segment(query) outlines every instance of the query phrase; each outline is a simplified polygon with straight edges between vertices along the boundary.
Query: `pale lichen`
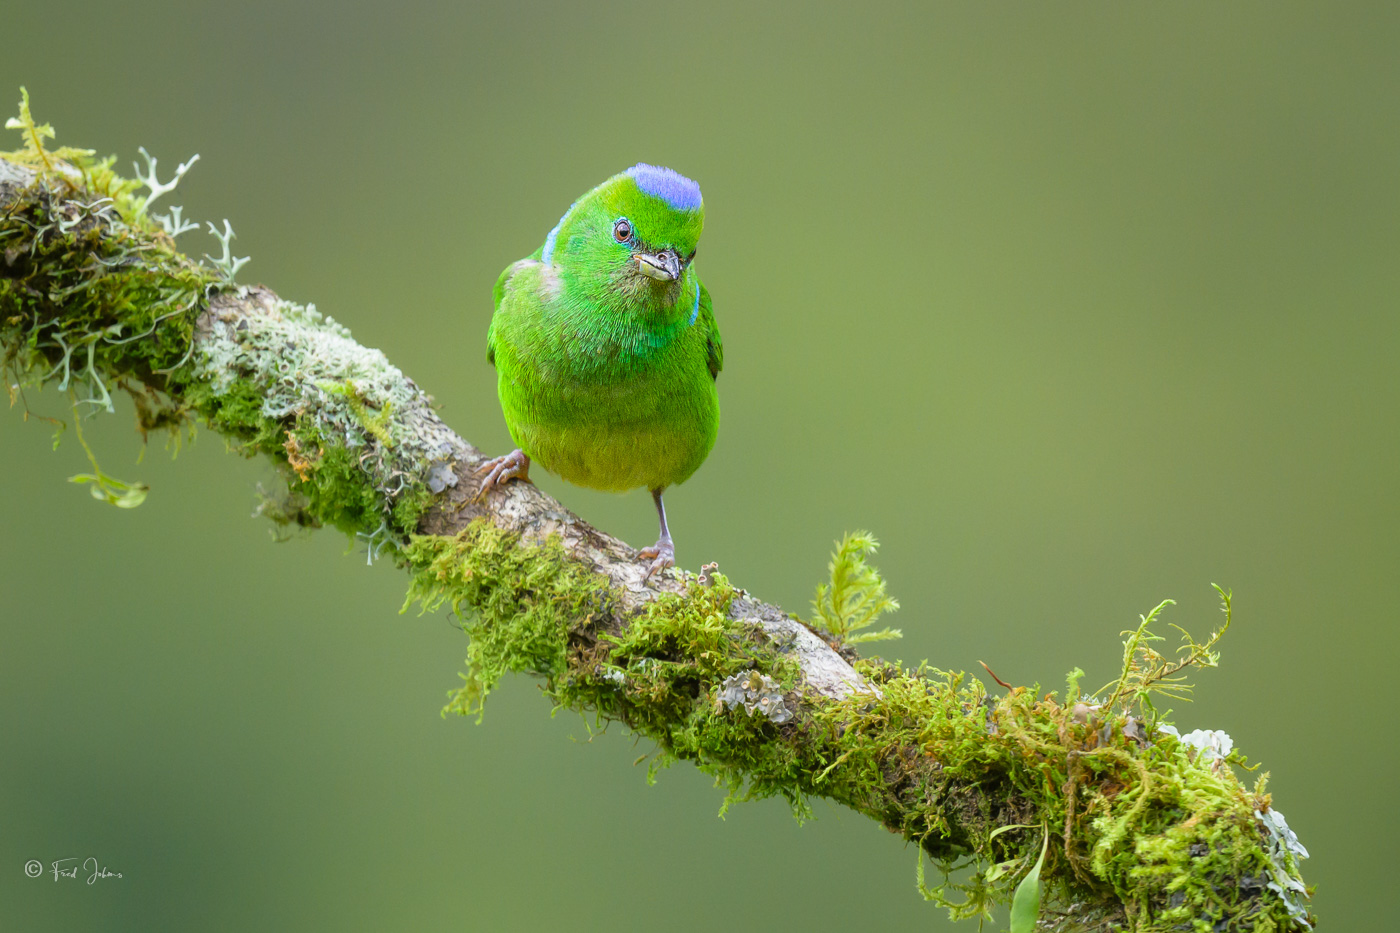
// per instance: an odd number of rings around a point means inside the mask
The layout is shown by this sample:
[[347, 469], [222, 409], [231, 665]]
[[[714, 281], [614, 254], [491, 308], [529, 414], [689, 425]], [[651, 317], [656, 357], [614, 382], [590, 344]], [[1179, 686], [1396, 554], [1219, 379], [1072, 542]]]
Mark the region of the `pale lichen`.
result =
[[138, 147], [139, 152], [148, 164], [144, 174], [137, 163], [132, 163], [137, 179], [148, 189], [148, 193], [137, 209], [138, 215], [146, 215], [150, 207], [157, 199], [174, 190], [185, 175], [200, 158], [198, 153], [178, 166], [172, 179], [167, 183], [160, 182], [156, 172], [158, 160], [149, 154], [144, 147]]
[[778, 724], [790, 721], [794, 715], [785, 704], [780, 685], [770, 677], [753, 670], [745, 670], [736, 673], [725, 679], [718, 688], [717, 701], [731, 710], [742, 708], [751, 716], [758, 713]]
[[1168, 724], [1159, 724], [1157, 728], [1160, 732], [1174, 736], [1186, 747], [1196, 750], [1195, 761], [1202, 766], [1216, 770], [1229, 758], [1234, 748], [1233, 739], [1222, 730], [1195, 730], [1182, 736], [1175, 727]]
[[223, 277], [228, 283], [233, 283], [238, 272], [246, 263], [250, 261], [250, 257], [233, 257], [231, 247], [231, 242], [236, 236], [229, 221], [225, 218], [222, 232], [211, 222], [207, 223], [209, 234], [220, 242], [222, 249], [221, 255], [217, 258], [206, 254], [205, 258], [209, 260], [211, 264]]
[[379, 351], [355, 343], [348, 329], [314, 308], [278, 299], [263, 290], [239, 287], [215, 302], [205, 319], [192, 374], [214, 415], [250, 430], [254, 442], [265, 446], [277, 439], [294, 470], [293, 487], [304, 494], [321, 519], [362, 535], [388, 534], [400, 541], [413, 530], [417, 511], [400, 508], [405, 502], [421, 510], [432, 484], [449, 485], [447, 463], [460, 453], [460, 442], [437, 419], [403, 417], [429, 404], [421, 390]]
[[1256, 811], [1255, 815], [1268, 833], [1267, 850], [1271, 860], [1270, 877], [1267, 887], [1278, 895], [1287, 906], [1293, 919], [1307, 929], [1311, 929], [1310, 914], [1307, 908], [1308, 891], [1298, 872], [1298, 861], [1309, 857], [1309, 853], [1289, 827], [1282, 813], [1270, 807]]

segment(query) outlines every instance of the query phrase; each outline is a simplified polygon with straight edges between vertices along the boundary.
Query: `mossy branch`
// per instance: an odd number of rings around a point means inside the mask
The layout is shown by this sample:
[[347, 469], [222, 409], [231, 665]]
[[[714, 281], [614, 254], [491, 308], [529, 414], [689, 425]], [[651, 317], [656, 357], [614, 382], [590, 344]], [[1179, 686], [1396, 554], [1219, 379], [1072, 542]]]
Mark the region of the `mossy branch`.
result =
[[[27, 148], [0, 160], [0, 358], [15, 404], [28, 386], [59, 385], [75, 392], [76, 417], [108, 409], [114, 389], [135, 398], [141, 430], [179, 430], [194, 419], [283, 467], [288, 491], [262, 510], [284, 524], [339, 527], [410, 572], [409, 604], [458, 612], [470, 637], [467, 681], [450, 708], [479, 713], [488, 690], [508, 671], [537, 675], [557, 705], [625, 724], [660, 745], [659, 765], [682, 758], [719, 778], [735, 800], [780, 794], [803, 816], [812, 797], [829, 797], [919, 844], [919, 886], [963, 917], [1009, 901], [1038, 865], [1042, 929], [1288, 930], [1310, 923], [1297, 866], [1304, 853], [1259, 783], [1247, 791], [1232, 768], [1238, 758], [1215, 737], [1184, 736], [1132, 716], [1153, 687], [1177, 685], [1178, 663], [1144, 651], [1147, 619], [1136, 633], [1109, 703], [1079, 696], [1076, 671], [1062, 700], [1031, 685], [994, 697], [978, 679], [925, 666], [909, 669], [855, 655], [849, 636], [895, 605], [866, 557], [874, 541], [852, 537], [833, 559], [832, 580], [816, 601], [821, 632], [736, 587], [714, 570], [645, 582], [633, 547], [588, 525], [530, 484], [514, 483], [477, 501], [479, 451], [440, 421], [429, 397], [384, 358], [313, 307], [291, 304], [263, 288], [238, 285], [225, 227], [223, 256], [212, 264], [191, 260], [174, 240], [192, 228], [178, 212], [152, 218], [145, 207], [173, 186], [145, 178], [149, 193], [81, 150], [46, 151], [52, 128], [34, 124], [26, 105], [18, 121]], [[965, 882], [924, 887], [923, 854], [945, 870], [977, 865]], [[1216, 633], [1205, 645], [1188, 642], [1189, 665], [1213, 663]]]

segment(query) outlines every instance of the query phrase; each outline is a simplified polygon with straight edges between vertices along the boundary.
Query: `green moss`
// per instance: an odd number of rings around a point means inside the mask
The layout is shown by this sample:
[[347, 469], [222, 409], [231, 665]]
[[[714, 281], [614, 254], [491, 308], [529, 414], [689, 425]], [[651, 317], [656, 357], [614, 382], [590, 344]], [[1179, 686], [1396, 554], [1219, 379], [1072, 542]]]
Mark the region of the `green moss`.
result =
[[389, 431], [390, 419], [394, 407], [392, 401], [386, 401], [378, 413], [372, 414], [361, 391], [352, 380], [346, 380], [340, 384], [330, 384], [323, 387], [327, 392], [344, 398], [359, 425], [369, 436], [373, 437], [387, 447], [393, 447], [394, 441]]
[[531, 546], [479, 519], [456, 537], [414, 536], [402, 555], [415, 574], [404, 608], [417, 602], [426, 611], [447, 605], [460, 615], [470, 640], [464, 686], [451, 694], [450, 711], [480, 714], [485, 696], [506, 671], [528, 672], [543, 677], [558, 706], [622, 722], [659, 743], [667, 760], [687, 759], [721, 779], [737, 797], [783, 795], [805, 813], [805, 796], [799, 789], [799, 755], [794, 745], [782, 739], [793, 731], [761, 716], [727, 709], [718, 700], [718, 687], [729, 675], [752, 670], [771, 676], [787, 691], [793, 691], [798, 674], [796, 664], [765, 647], [761, 634], [729, 617], [735, 590], [717, 573], [707, 586], [692, 578], [684, 594], [664, 593], [635, 616], [622, 621], [615, 616], [617, 601], [602, 578], [566, 555], [556, 540]]
[[202, 383], [189, 386], [183, 396], [194, 410], [200, 412], [210, 426], [221, 434], [240, 440], [250, 453], [271, 448], [283, 434], [282, 425], [262, 414], [264, 396], [257, 385], [247, 382], [235, 382], [222, 392], [213, 392], [208, 385]]
[[[138, 426], [142, 433], [162, 428], [179, 438], [190, 411], [167, 394], [135, 389], [132, 384], [153, 383], [177, 392], [190, 357], [200, 296], [217, 281], [211, 271], [179, 254], [161, 224], [145, 215], [138, 183], [121, 179], [110, 170], [112, 160], [95, 160], [91, 151], [67, 148], [45, 150], [43, 141], [54, 137], [53, 127], [34, 122], [24, 93], [19, 116], [5, 124], [22, 132], [24, 148], [0, 157], [35, 169], [36, 181], [6, 204], [0, 223], [0, 373], [17, 394], [27, 387], [48, 384], [70, 394], [76, 419], [114, 410], [113, 395], [119, 388], [131, 391], [137, 402]], [[96, 455], [83, 444], [95, 471], [74, 479], [89, 481], [96, 498], [123, 507], [137, 506], [146, 494], [143, 484], [115, 481], [98, 467]]]
[[773, 651], [760, 631], [729, 616], [735, 592], [721, 573], [713, 573], [708, 586], [691, 577], [684, 594], [662, 593], [618, 633], [606, 633], [593, 644], [580, 646], [555, 694], [561, 705], [620, 721], [657, 742], [664, 754], [658, 765], [673, 759], [689, 760], [727, 786], [731, 800], [780, 795], [788, 799], [800, 816], [808, 812], [793, 727], [776, 724], [763, 715], [728, 708], [718, 699], [722, 682], [733, 675], [750, 672], [771, 677], [785, 695], [793, 692], [799, 672], [794, 661]]
[[482, 520], [475, 521], [456, 536], [413, 536], [400, 556], [414, 574], [403, 610], [417, 602], [427, 612], [446, 605], [461, 616], [469, 640], [465, 685], [452, 693], [447, 709], [465, 714], [481, 712], [485, 697], [506, 672], [523, 672], [542, 676], [551, 687], [564, 674], [571, 631], [585, 632], [608, 619], [611, 601], [606, 582], [566, 556], [556, 539], [540, 545], [523, 545], [518, 537]]
[[41, 176], [0, 218], [0, 245], [6, 261], [0, 284], [0, 337], [5, 347], [4, 363], [16, 378], [28, 383], [51, 380], [64, 389], [80, 386], [87, 392], [79, 401], [110, 409], [110, 395], [102, 374], [168, 375], [178, 380], [180, 367], [188, 362], [199, 298], [213, 280], [212, 275], [173, 250], [169, 239], [151, 225], [122, 218], [106, 203], [58, 176]]
[[5, 125], [21, 131], [24, 147], [1, 157], [37, 171], [36, 181], [0, 214], [0, 249], [4, 259], [0, 285], [0, 341], [5, 346], [4, 365], [19, 382], [54, 381], [65, 389], [80, 386], [88, 391], [78, 402], [110, 409], [110, 394], [101, 374], [162, 374], [175, 377], [188, 360], [200, 298], [219, 281], [214, 271], [179, 254], [165, 227], [144, 210], [154, 195], [139, 196], [140, 183], [119, 177], [111, 169], [114, 159], [97, 160], [90, 150], [66, 148], [45, 151], [43, 140], [54, 136], [53, 127], [34, 122], [25, 91], [18, 116]]
[[413, 484], [396, 498], [392, 507], [391, 519], [395, 527], [405, 533], [417, 528], [421, 518], [436, 500], [435, 496], [426, 484], [420, 482]]
[[969, 880], [926, 893], [951, 907], [955, 916], [973, 916], [1008, 900], [1020, 875], [1032, 865], [1047, 826], [1054, 836], [1043, 874], [1049, 904], [1089, 902], [1107, 889], [1130, 910], [1131, 929], [1170, 929], [1183, 919], [1203, 926], [1228, 920], [1230, 929], [1288, 929], [1289, 910], [1275, 901], [1270, 917], [1259, 916], [1260, 901], [1246, 894], [1260, 891], [1276, 869], [1295, 870], [1296, 864], [1276, 865], [1262, 845], [1258, 812], [1269, 805], [1260, 788], [1247, 792], [1226, 762], [1204, 763], [1194, 749], [1161, 731], [1142, 739], [1132, 716], [1116, 711], [1087, 716], [1030, 686], [992, 700], [978, 681], [933, 670], [908, 671], [865, 661], [859, 667], [881, 685], [880, 699], [856, 697], [816, 710], [817, 719], [842, 732], [834, 746], [844, 748], [839, 766], [827, 776], [826, 794], [881, 819], [907, 838], [919, 840], [950, 873], [964, 855], [973, 854], [983, 865]]
[[292, 480], [291, 489], [307, 497], [309, 511], [322, 521], [349, 533], [374, 528], [382, 519], [382, 498], [374, 488], [365, 482], [365, 478], [359, 467], [357, 454], [341, 444], [325, 443], [316, 464], [305, 480]]

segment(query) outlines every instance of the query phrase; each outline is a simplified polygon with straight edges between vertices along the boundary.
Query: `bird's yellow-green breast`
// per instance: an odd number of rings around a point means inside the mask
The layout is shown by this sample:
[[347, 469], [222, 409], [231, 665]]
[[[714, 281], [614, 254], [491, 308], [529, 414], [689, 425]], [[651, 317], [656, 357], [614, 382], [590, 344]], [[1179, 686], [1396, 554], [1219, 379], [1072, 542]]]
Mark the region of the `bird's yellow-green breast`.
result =
[[705, 214], [699, 186], [669, 169], [640, 164], [600, 184], [574, 203], [535, 253], [505, 269], [495, 287], [495, 310], [488, 337], [488, 356], [497, 368], [500, 401], [513, 440], [532, 460], [569, 481], [593, 488], [618, 491], [641, 487], [657, 490], [685, 481], [700, 465], [714, 445], [720, 417], [715, 381], [722, 364], [722, 344], [707, 293], [693, 264]]

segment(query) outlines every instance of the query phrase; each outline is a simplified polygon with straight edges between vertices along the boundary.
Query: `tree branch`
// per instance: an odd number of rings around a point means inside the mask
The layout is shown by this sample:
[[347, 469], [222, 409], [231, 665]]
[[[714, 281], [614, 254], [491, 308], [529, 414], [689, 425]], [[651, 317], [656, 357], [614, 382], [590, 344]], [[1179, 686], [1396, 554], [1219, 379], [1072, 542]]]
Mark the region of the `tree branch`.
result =
[[396, 560], [413, 576], [408, 601], [459, 611], [469, 634], [469, 674], [453, 707], [475, 712], [497, 679], [512, 670], [538, 674], [556, 703], [623, 723], [656, 741], [667, 759], [687, 759], [724, 780], [735, 798], [781, 794], [803, 815], [811, 795], [837, 800], [916, 842], [946, 871], [962, 858], [982, 865], [969, 881], [925, 894], [963, 893], [954, 915], [973, 915], [1009, 898], [1049, 835], [1054, 835], [1040, 877], [1047, 893], [1042, 929], [1294, 929], [1310, 921], [1296, 867], [1301, 851], [1260, 785], [1247, 792], [1223, 757], [1132, 715], [1138, 708], [1103, 706], [1070, 683], [1063, 702], [1033, 686], [992, 698], [978, 680], [923, 667], [912, 671], [857, 657], [852, 648], [736, 588], [714, 570], [646, 582], [632, 546], [587, 524], [531, 484], [511, 483], [479, 500], [476, 470], [484, 455], [443, 423], [426, 394], [378, 352], [355, 343], [346, 329], [318, 312], [232, 281], [236, 260], [199, 264], [176, 249], [180, 218], [151, 218], [138, 186], [80, 152], [0, 157], [0, 349], [16, 387], [53, 384], [75, 393], [75, 407], [110, 408], [110, 388], [126, 389], [135, 400], [143, 432], [199, 420], [284, 468], [288, 492], [262, 510], [277, 523], [336, 526]]

